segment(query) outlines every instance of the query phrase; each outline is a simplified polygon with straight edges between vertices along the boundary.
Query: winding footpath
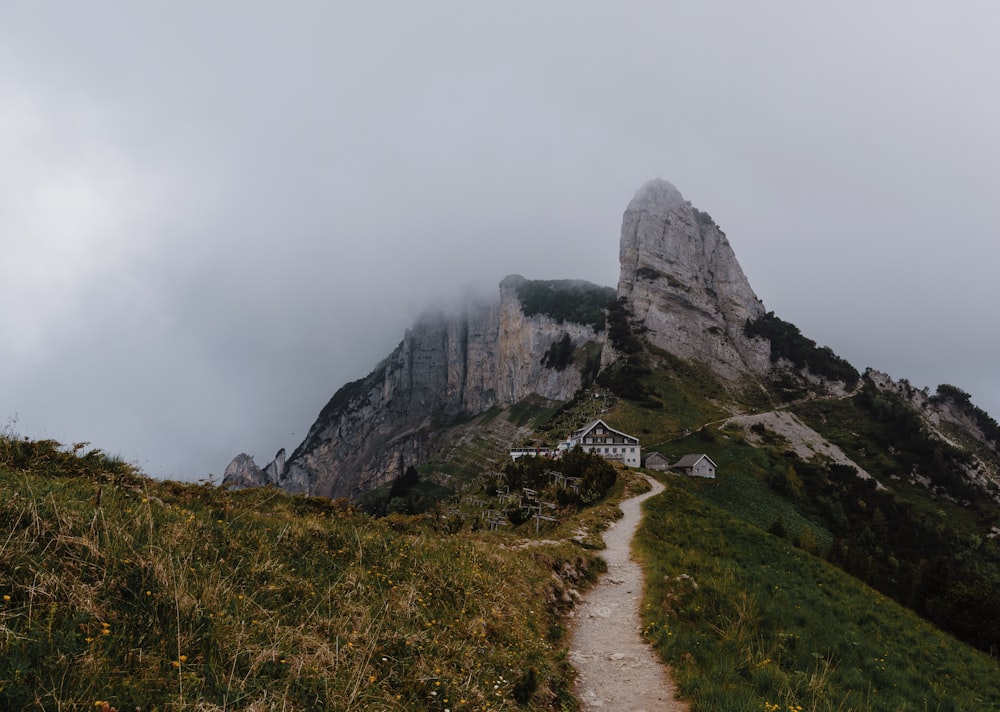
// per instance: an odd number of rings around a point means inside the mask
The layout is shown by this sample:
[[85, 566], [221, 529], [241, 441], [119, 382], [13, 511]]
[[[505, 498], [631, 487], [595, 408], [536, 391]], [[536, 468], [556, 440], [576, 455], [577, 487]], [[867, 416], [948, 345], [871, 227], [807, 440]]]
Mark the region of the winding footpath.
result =
[[675, 699], [675, 687], [651, 646], [642, 640], [639, 610], [643, 589], [643, 572], [631, 556], [631, 542], [641, 517], [641, 502], [663, 491], [663, 485], [651, 480], [652, 491], [623, 501], [620, 506], [624, 516], [605, 531], [603, 536], [607, 549], [602, 553], [608, 565], [608, 571], [591, 591], [576, 605], [569, 657], [578, 672], [576, 693], [584, 710], [627, 710], [631, 712], [687, 712], [688, 706]]

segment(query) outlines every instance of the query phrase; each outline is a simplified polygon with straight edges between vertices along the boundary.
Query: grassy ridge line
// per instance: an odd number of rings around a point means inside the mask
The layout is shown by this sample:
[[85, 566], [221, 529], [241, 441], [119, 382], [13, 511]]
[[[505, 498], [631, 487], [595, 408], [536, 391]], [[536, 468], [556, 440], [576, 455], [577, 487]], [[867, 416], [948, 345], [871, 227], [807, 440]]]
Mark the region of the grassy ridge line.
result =
[[436, 530], [430, 519], [394, 517], [376, 521], [328, 501], [291, 497], [271, 489], [235, 491], [149, 480], [118, 463], [110, 470], [58, 449], [53, 443], [26, 457], [4, 458], [0, 473], [0, 709], [93, 710], [96, 701], [145, 710], [429, 710], [574, 709], [560, 615], [571, 599], [566, 589], [596, 576], [594, 556], [572, 544], [546, 545], [517, 550], [500, 548], [496, 535], [449, 534]]
[[680, 482], [667, 478], [665, 492], [645, 503], [646, 513], [635, 542], [647, 573], [644, 613], [645, 635], [671, 665], [682, 696], [691, 698], [693, 712], [777, 711], [844, 712], [853, 711], [1000, 710], [1000, 668], [995, 661], [946, 635], [909, 611], [829, 565], [699, 499]]

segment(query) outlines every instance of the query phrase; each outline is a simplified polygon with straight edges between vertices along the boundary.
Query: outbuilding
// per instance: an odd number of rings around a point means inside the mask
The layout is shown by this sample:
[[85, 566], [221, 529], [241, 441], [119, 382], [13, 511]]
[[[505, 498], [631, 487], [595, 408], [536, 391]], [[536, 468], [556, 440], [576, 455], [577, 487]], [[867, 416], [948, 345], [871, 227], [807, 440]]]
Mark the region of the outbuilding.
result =
[[649, 469], [660, 471], [665, 471], [669, 469], [669, 460], [662, 454], [658, 452], [651, 452], [646, 456], [644, 466]]
[[673, 465], [672, 469], [680, 470], [684, 475], [711, 478], [715, 478], [717, 466], [711, 458], [705, 454], [689, 454], [683, 456], [680, 460]]

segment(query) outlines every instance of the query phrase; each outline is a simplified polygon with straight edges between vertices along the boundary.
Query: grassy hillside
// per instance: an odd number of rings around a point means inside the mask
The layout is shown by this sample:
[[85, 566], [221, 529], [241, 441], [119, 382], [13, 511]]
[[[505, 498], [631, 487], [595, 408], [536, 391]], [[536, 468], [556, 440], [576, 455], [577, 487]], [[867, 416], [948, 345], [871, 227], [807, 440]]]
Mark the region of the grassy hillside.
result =
[[207, 485], [156, 482], [99, 453], [67, 450], [54, 443], [3, 438], [0, 449], [0, 709], [85, 710], [105, 701], [119, 709], [164, 710], [469, 710], [574, 708], [561, 614], [570, 603], [569, 586], [584, 586], [596, 573], [595, 555], [574, 544], [504, 548], [523, 533], [472, 532], [431, 517], [388, 517], [377, 521], [332, 501], [288, 496], [272, 489], [226, 491]]
[[[637, 546], [647, 572], [644, 633], [673, 667], [681, 691], [696, 711], [832, 712], [1000, 710], [1000, 545], [994, 535], [1000, 508], [963, 475], [971, 462], [961, 449], [934, 438], [904, 401], [862, 380], [851, 394], [824, 398], [822, 382], [790, 378], [757, 390], [754, 402], [739, 402], [705, 368], [650, 349], [626, 332], [636, 349], [622, 367], [566, 405], [529, 399], [506, 411], [491, 411], [456, 427], [435, 458], [385, 489], [383, 512], [427, 510], [423, 515], [373, 518], [342, 502], [289, 496], [272, 489], [238, 491], [150, 480], [126, 464], [80, 446], [0, 437], [0, 709], [81, 710], [104, 704], [140, 710], [577, 710], [563, 616], [601, 568], [596, 532], [614, 516], [616, 498], [635, 483], [573, 458], [508, 466], [504, 451], [512, 435], [550, 444], [598, 415], [674, 460], [686, 453], [708, 453], [720, 466], [715, 481], [666, 476], [667, 491], [650, 501]], [[785, 394], [796, 394], [785, 406], [877, 478], [863, 480], [853, 468], [818, 457], [803, 461], [782, 437], [759, 423], [744, 430], [724, 422], [731, 411], [772, 408]], [[536, 523], [494, 496], [504, 467], [512, 490], [550, 487], [549, 469], [566, 465], [588, 485], [577, 494], [549, 492], [559, 522]], [[478, 506], [508, 513], [500, 530], [490, 532]]]
[[706, 370], [645, 347], [626, 390], [642, 397], [617, 399], [605, 415], [610, 425], [641, 436], [645, 449], [661, 450], [673, 462], [685, 453], [707, 453], [720, 465], [717, 480], [672, 479], [667, 494], [653, 502], [640, 545], [648, 566], [647, 635], [677, 668], [683, 693], [701, 710], [1000, 710], [1000, 669], [994, 656], [1000, 649], [1000, 544], [990, 533], [1000, 519], [1000, 510], [986, 492], [977, 492], [962, 473], [969, 461], [963, 452], [934, 438], [911, 408], [861, 380], [851, 396], [821, 397], [822, 389], [789, 376], [769, 392], [794, 394], [793, 412], [844, 450], [877, 479], [862, 480], [854, 469], [817, 457], [803, 461], [783, 437], [762, 427], [749, 433], [723, 422], [726, 412], [773, 407], [766, 399], [744, 404], [722, 390]]
[[[707, 369], [643, 347], [632, 368], [620, 374], [630, 381], [584, 393], [538, 427], [539, 438], [550, 443], [599, 412], [612, 426], [641, 436], [645, 449], [658, 449], [674, 461], [685, 453], [706, 452], [720, 465], [717, 480], [671, 479], [667, 495], [654, 501], [641, 546], [648, 565], [647, 634], [677, 667], [683, 693], [701, 710], [1000, 710], [1000, 667], [989, 654], [998, 637], [995, 621], [1000, 620], [1000, 546], [989, 534], [1000, 512], [987, 497], [975, 497], [962, 478], [963, 454], [929, 436], [914, 412], [861, 380], [851, 396], [822, 397], [822, 386], [788, 377], [771, 394], [787, 391], [799, 400], [788, 408], [844, 450], [877, 479], [863, 480], [854, 470], [819, 457], [804, 461], [782, 436], [761, 426], [750, 432], [724, 422], [728, 412], [775, 407], [766, 400], [743, 404], [724, 390]], [[915, 471], [926, 473], [925, 484], [904, 476]], [[983, 649], [979, 653], [947, 632]]]
[[1000, 545], [992, 531], [1000, 518], [1000, 509], [991, 495], [966, 478], [965, 469], [970, 463], [969, 453], [931, 435], [901, 398], [874, 390], [868, 383], [853, 398], [798, 405], [799, 416], [840, 446], [884, 485], [880, 488], [863, 488], [855, 476], [837, 478], [805, 468], [803, 497], [810, 502], [817, 518], [822, 518], [838, 537], [828, 556], [832, 561], [959, 637], [988, 652], [1000, 650]]
[[693, 699], [693, 711], [807, 710], [819, 712], [849, 711], [1000, 710], [1000, 666], [997, 661], [944, 634], [929, 623], [826, 562], [707, 502], [703, 492], [713, 483], [668, 477], [665, 493], [649, 502], [637, 542], [647, 573], [645, 608], [646, 636], [672, 665], [682, 694]]

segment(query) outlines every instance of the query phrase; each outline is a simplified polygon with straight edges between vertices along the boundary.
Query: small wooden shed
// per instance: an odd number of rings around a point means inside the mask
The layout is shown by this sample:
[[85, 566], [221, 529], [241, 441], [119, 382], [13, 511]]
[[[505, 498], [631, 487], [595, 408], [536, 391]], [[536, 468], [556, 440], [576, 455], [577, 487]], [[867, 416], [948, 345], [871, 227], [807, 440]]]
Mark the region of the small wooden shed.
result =
[[670, 466], [667, 457], [658, 452], [649, 452], [645, 459], [644, 466], [649, 469], [660, 471], [664, 471], [668, 470]]
[[689, 454], [683, 456], [679, 461], [672, 466], [672, 469], [680, 470], [684, 474], [691, 476], [714, 478], [716, 474], [717, 465], [705, 454]]

